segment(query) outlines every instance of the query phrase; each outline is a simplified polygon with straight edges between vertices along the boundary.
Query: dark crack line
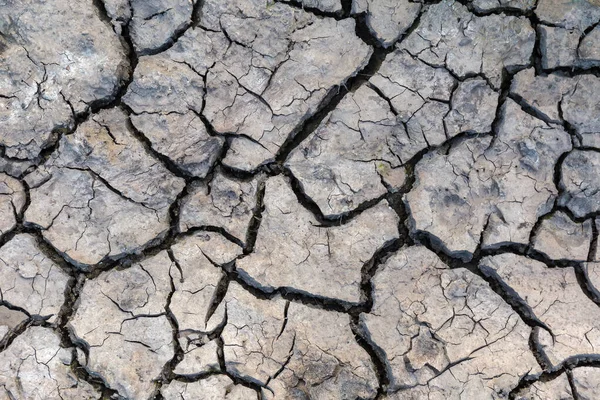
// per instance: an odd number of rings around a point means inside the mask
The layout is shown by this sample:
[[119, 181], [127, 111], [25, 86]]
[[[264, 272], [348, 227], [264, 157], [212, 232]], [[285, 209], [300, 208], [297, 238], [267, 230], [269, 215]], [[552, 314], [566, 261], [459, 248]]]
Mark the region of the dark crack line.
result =
[[[381, 263], [401, 246], [421, 243], [434, 252], [452, 268], [465, 268], [485, 279], [500, 296], [515, 309], [524, 321], [535, 329], [548, 328], [523, 305], [524, 301], [498, 278], [481, 272], [477, 266], [483, 256], [513, 252], [542, 261], [554, 267], [575, 266], [580, 283], [590, 284], [587, 273], [580, 264], [562, 263], [550, 260], [530, 249], [510, 246], [492, 251], [478, 251], [468, 263], [448, 255], [426, 235], [410, 235], [406, 225], [409, 215], [402, 202], [402, 195], [411, 190], [414, 183], [414, 165], [432, 149], [424, 149], [407, 164], [407, 183], [399, 192], [385, 196], [400, 217], [400, 238], [380, 249], [372, 259], [363, 266], [361, 287], [364, 298], [360, 305], [314, 296], [288, 287], [269, 291], [261, 289], [251, 283], [251, 278], [242, 276], [235, 268], [235, 263], [223, 266], [226, 275], [219, 284], [221, 288], [211, 307], [214, 311], [223, 298], [230, 281], [235, 281], [259, 299], [272, 299], [278, 297], [328, 310], [350, 314], [352, 318], [352, 329], [360, 346], [369, 354], [376, 368], [379, 381], [378, 396], [382, 395], [389, 382], [389, 373], [381, 353], [360, 328], [359, 316], [361, 312], [368, 312], [372, 306], [372, 279]], [[326, 219], [301, 188], [301, 184], [282, 167], [290, 152], [308, 137], [347, 94], [354, 91], [376, 73], [387, 54], [394, 49], [383, 49], [372, 35], [365, 22], [365, 14], [355, 16], [357, 36], [376, 49], [367, 65], [344, 85], [331, 90], [321, 104], [318, 111], [301, 123], [280, 149], [275, 161], [243, 176], [248, 178], [262, 172], [272, 176], [285, 172], [291, 179], [300, 203], [311, 212], [325, 227], [347, 222], [382, 199], [382, 197], [363, 204], [356, 211]], [[30, 202], [28, 189], [26, 205], [17, 218], [17, 228], [2, 237], [1, 246], [18, 233], [24, 232], [32, 234], [37, 238], [43, 252], [69, 274], [70, 278], [65, 302], [59, 313], [56, 324], [63, 344], [87, 352], [81, 343], [75, 343], [65, 326], [76, 311], [76, 304], [85, 280], [95, 278], [100, 273], [118, 266], [126, 266], [170, 248], [175, 239], [181, 236], [177, 231], [180, 202], [188, 194], [188, 184], [169, 209], [171, 226], [166, 236], [137, 254], [128, 255], [117, 261], [104, 261], [90, 271], [82, 272], [45, 241], [39, 230], [23, 226], [23, 215]], [[38, 165], [44, 162], [57, 150], [60, 136], [74, 132], [79, 124], [100, 110], [121, 106], [121, 100], [133, 78], [132, 71], [128, 79], [120, 84], [114, 94], [90, 104], [86, 113], [76, 116], [72, 129], [55, 128], [55, 138], [42, 151], [37, 161]], [[592, 355], [582, 355], [573, 357], [535, 377], [524, 377], [510, 395], [515, 398], [516, 390], [526, 387], [539, 380], [548, 379], [579, 366], [600, 366], [600, 358]], [[488, 12], [477, 11], [469, 2], [461, 1], [476, 16], [499, 15], [526, 16], [537, 31], [536, 42], [531, 62], [540, 74], [542, 56], [539, 40], [538, 19], [532, 11], [524, 12], [508, 7]], [[116, 396], [116, 391], [109, 389], [103, 381], [89, 372], [75, 358], [71, 368], [78, 377], [93, 384], [106, 398]], [[172, 36], [166, 44], [146, 54], [156, 54], [170, 48], [191, 27], [196, 26], [201, 18], [203, 1], [197, 1], [193, 8], [191, 22]], [[138, 131], [135, 136], [143, 142], [147, 150], [173, 173], [189, 182], [193, 180], [170, 159], [153, 150], [149, 140]], [[246, 239], [246, 254], [252, 251], [260, 224], [263, 207], [264, 186], [263, 186]], [[163, 383], [175, 379], [191, 383], [218, 373], [212, 372], [191, 377], [175, 376], [172, 371], [182, 354], [180, 349], [163, 372]], [[249, 387], [259, 393], [263, 386], [228, 373], [223, 355], [221, 339], [214, 339], [219, 341], [221, 369], [236, 383]], [[500, 98], [492, 131], [496, 132], [501, 120], [501, 106], [507, 97], [513, 73], [503, 78]], [[137, 64], [137, 57], [130, 37], [128, 21], [123, 27], [122, 37], [129, 49], [129, 62], [133, 71]], [[343, 0], [343, 13], [333, 15], [305, 7], [301, 8], [318, 16], [339, 19], [350, 16], [351, 0]], [[585, 73], [600, 74], [600, 68], [558, 68], [551, 71], [571, 76]], [[105, 22], [111, 22], [101, 1], [95, 0], [100, 18]], [[216, 231], [240, 245], [238, 240], [215, 227], [202, 227], [185, 234], [201, 230]], [[419, 24], [421, 16], [427, 7], [423, 7], [415, 21], [399, 41], [414, 31]], [[43, 320], [37, 321], [28, 320], [14, 332], [23, 331], [31, 324], [47, 324]], [[461, 135], [442, 145], [450, 147], [472, 135]], [[177, 322], [170, 320], [174, 330], [174, 342], [177, 347]], [[300, 8], [301, 2], [292, 0], [287, 6]], [[225, 171], [233, 175], [244, 173], [223, 167]], [[216, 165], [221, 163], [228, 146], [227, 144]], [[595, 228], [593, 242], [594, 252], [598, 234]], [[598, 300], [598, 294], [588, 287], [588, 292]], [[212, 127], [203, 120], [209, 132]]]
[[524, 376], [519, 382], [517, 386], [509, 393], [509, 400], [517, 400], [518, 392], [529, 387], [538, 382], [547, 382], [553, 380], [563, 373], [567, 372], [579, 367], [589, 367], [600, 368], [600, 355], [592, 354], [583, 354], [569, 357], [559, 364], [539, 374], [529, 375]]
[[169, 271], [170, 285], [170, 292], [167, 297], [165, 307], [166, 316], [172, 329], [172, 340], [174, 355], [163, 367], [159, 378], [156, 383], [155, 394], [151, 397], [159, 398], [162, 386], [172, 381], [175, 375], [173, 371], [176, 367], [184, 358], [184, 352], [178, 340], [179, 334], [179, 325], [174, 313], [171, 311], [171, 304], [173, 296], [176, 291], [171, 270], [174, 265], [180, 272], [181, 270], [175, 258], [171, 249], [167, 250], [168, 256], [172, 263]]

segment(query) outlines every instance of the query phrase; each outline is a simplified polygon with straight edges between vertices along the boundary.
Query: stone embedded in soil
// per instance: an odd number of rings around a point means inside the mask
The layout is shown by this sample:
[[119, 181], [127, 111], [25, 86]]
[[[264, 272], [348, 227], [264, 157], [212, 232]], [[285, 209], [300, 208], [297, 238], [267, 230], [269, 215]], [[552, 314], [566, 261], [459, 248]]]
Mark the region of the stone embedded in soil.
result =
[[231, 283], [221, 307], [226, 309], [227, 321], [221, 336], [224, 343], [224, 358], [227, 371], [235, 376], [246, 378], [264, 385], [263, 396], [270, 399], [306, 397], [313, 398], [374, 398], [377, 391], [377, 379], [374, 366], [368, 353], [357, 344], [350, 328], [350, 316], [341, 313], [325, 311], [277, 298], [269, 300], [258, 299], [235, 283]]
[[518, 383], [521, 377], [538, 369], [535, 359], [529, 351], [528, 341], [531, 330], [499, 295], [495, 293], [483, 279], [464, 268], [450, 269], [432, 252], [420, 246], [403, 249], [390, 257], [378, 270], [373, 279], [373, 309], [360, 315], [361, 328], [380, 354], [390, 375], [389, 393], [393, 393], [399, 389], [407, 388], [390, 397], [396, 399], [439, 398], [449, 399], [470, 398], [502, 399]]
[[236, 262], [237, 269], [245, 280], [259, 286], [268, 291], [280, 288], [287, 288], [312, 295], [337, 299], [348, 302], [361, 302], [360, 284], [363, 265], [371, 259], [377, 250], [398, 237], [398, 217], [385, 200], [361, 213], [348, 222], [339, 226], [322, 227], [311, 212], [301, 205], [286, 178], [279, 176], [267, 180], [261, 223], [253, 252]]
[[16, 338], [0, 355], [0, 398], [7, 399], [36, 399], [59, 400], [70, 399], [91, 400], [101, 399], [101, 394], [91, 385], [74, 374], [71, 368], [73, 360], [73, 349], [62, 347], [60, 336], [51, 329], [35, 326], [31, 326]]
[[104, 23], [92, 0], [78, 1], [77, 6], [65, 1], [54, 0], [50, 1], [28, 0], [3, 2], [0, 17], [0, 68], [3, 72], [0, 82], [0, 145], [4, 147], [8, 156], [20, 159], [33, 159], [56, 140], [59, 133], [74, 129], [75, 114], [84, 112], [94, 105], [111, 101], [129, 74], [129, 62], [124, 48], [109, 24]]
[[12, 306], [17, 307], [32, 315], [37, 315], [51, 323], [55, 322], [65, 300], [65, 292], [70, 277], [41, 250], [35, 237], [29, 234], [22, 233], [16, 235], [0, 248], [0, 297], [2, 301]]
[[54, 247], [83, 269], [109, 258], [117, 258], [140, 250], [164, 235], [169, 228], [169, 208], [185, 185], [183, 179], [176, 177], [146, 151], [142, 143], [135, 138], [128, 125], [127, 116], [120, 109], [110, 109], [96, 114], [80, 125], [75, 133], [62, 138], [58, 149], [41, 168], [26, 177], [31, 190], [31, 203], [25, 213], [25, 223], [41, 228], [44, 236]]
[[166, 308], [169, 296], [172, 290], [171, 275], [176, 268], [169, 258], [165, 250], [124, 270], [115, 269], [102, 273], [95, 279], [86, 281], [75, 306], [75, 312], [68, 325], [74, 339], [84, 344], [88, 353], [85, 357], [81, 356], [79, 361], [87, 371], [102, 378], [108, 386], [127, 398], [149, 398], [155, 388], [155, 381], [160, 375], [164, 365], [174, 357], [173, 329], [166, 315]]

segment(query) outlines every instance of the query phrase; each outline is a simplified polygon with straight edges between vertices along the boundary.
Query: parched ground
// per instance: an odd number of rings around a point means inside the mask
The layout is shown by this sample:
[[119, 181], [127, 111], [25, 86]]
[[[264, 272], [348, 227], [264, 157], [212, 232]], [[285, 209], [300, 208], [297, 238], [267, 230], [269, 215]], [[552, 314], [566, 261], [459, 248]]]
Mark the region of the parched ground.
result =
[[368, 399], [395, 400], [533, 400], [600, 399], [600, 253], [597, 248], [600, 219], [600, 0], [77, 0], [0, 0], [0, 400], [41, 399], [307, 400]]

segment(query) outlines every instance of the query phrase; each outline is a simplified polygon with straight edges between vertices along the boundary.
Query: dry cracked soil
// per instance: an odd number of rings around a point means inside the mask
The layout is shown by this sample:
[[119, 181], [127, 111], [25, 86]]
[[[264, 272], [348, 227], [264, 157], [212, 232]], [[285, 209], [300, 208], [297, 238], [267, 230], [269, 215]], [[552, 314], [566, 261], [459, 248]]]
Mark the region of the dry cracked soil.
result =
[[600, 400], [600, 253], [597, 248], [600, 219], [600, 0], [0, 0], [0, 399], [336, 400], [340, 399], [425, 400]]

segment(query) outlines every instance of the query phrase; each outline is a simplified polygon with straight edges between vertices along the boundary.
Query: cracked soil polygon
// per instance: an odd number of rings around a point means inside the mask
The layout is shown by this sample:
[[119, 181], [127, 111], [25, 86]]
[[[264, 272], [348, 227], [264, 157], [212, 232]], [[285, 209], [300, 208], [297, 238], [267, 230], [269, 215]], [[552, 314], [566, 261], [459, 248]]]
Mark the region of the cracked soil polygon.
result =
[[599, 0], [155, 0], [0, 0], [0, 400], [158, 400], [162, 399], [299, 400], [597, 400], [600, 396], [600, 15]]

